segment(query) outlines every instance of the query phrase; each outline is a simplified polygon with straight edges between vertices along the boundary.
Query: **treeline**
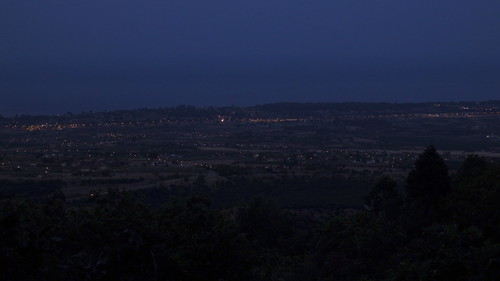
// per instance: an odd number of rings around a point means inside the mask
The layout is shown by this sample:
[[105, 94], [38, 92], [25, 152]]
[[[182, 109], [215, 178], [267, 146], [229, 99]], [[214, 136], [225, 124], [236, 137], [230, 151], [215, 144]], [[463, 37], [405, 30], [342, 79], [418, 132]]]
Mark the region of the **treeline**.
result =
[[346, 211], [303, 209], [283, 209], [262, 198], [249, 199], [246, 204], [230, 208], [213, 208], [208, 198], [198, 196], [172, 200], [160, 208], [151, 207], [132, 194], [110, 190], [107, 194], [93, 198], [87, 205], [67, 207], [62, 193], [56, 193], [39, 200], [12, 198], [2, 200], [0, 208], [0, 280], [460, 280], [500, 280], [500, 166], [477, 156], [469, 156], [455, 175], [450, 177], [446, 164], [433, 147], [429, 147], [419, 157], [406, 179], [405, 192], [400, 192], [394, 180], [388, 177], [379, 179], [365, 198], [367, 209]]
[[257, 197], [264, 197], [272, 201], [278, 208], [359, 208], [363, 206], [362, 194], [366, 194], [374, 176], [370, 174], [365, 176], [355, 175], [348, 177], [337, 175], [326, 176], [322, 175], [290, 175], [279, 177], [268, 176], [258, 177], [246, 174], [251, 170], [238, 171], [237, 174], [227, 175], [227, 179], [214, 182], [210, 182], [201, 175], [191, 184], [184, 183], [139, 190], [134, 192], [149, 205], [159, 206], [172, 197], [183, 197], [194, 195], [210, 198], [213, 206], [217, 208], [230, 208], [247, 203], [249, 199]]
[[58, 191], [67, 184], [63, 180], [45, 180], [39, 181], [33, 180], [15, 181], [3, 179], [0, 182], [0, 200], [7, 198], [18, 197], [29, 197], [31, 198], [42, 197], [48, 194], [54, 193]]

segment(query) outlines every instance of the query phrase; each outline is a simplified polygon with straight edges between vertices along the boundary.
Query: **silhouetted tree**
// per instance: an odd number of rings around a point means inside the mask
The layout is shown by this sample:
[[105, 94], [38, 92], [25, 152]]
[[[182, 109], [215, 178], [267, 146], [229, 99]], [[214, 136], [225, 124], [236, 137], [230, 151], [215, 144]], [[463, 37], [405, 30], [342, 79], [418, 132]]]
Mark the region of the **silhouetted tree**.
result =
[[463, 163], [457, 172], [455, 176], [455, 181], [463, 183], [471, 181], [485, 171], [489, 167], [488, 163], [484, 157], [472, 154], [467, 156]]
[[448, 172], [448, 168], [443, 159], [437, 152], [433, 146], [429, 146], [424, 151], [416, 160], [413, 168], [408, 175], [406, 180], [407, 186], [407, 198], [411, 201], [416, 201], [420, 204], [435, 206], [436, 203], [451, 191], [451, 187], [450, 178]]
[[384, 176], [377, 180], [377, 181], [368, 195], [364, 197], [367, 208], [371, 210], [376, 213], [383, 213], [388, 216], [390, 216], [398, 212], [398, 209], [401, 204], [402, 199], [397, 189], [397, 183], [391, 178], [387, 176]]
[[493, 245], [489, 243], [484, 243], [481, 233], [478, 229], [472, 227], [461, 230], [454, 225], [442, 224], [438, 224], [425, 228], [421, 236], [410, 241], [401, 254], [401, 261], [398, 267], [392, 269], [393, 280], [424, 281], [442, 281], [455, 280], [460, 281], [479, 280], [483, 281], [492, 280], [499, 280], [498, 262], [496, 262], [499, 253], [498, 245]]
[[384, 280], [388, 270], [397, 264], [397, 255], [395, 255], [405, 239], [405, 235], [398, 225], [381, 217], [369, 212], [362, 211], [352, 215], [339, 215], [333, 218], [322, 233], [318, 242], [318, 263], [322, 277], [320, 280]]
[[500, 214], [498, 205], [500, 201], [500, 166], [496, 165], [488, 165], [485, 168], [485, 163], [479, 158], [474, 157], [465, 161], [456, 176], [456, 186], [446, 201], [448, 219], [462, 227], [474, 226], [480, 229], [487, 238], [491, 238], [500, 243]]

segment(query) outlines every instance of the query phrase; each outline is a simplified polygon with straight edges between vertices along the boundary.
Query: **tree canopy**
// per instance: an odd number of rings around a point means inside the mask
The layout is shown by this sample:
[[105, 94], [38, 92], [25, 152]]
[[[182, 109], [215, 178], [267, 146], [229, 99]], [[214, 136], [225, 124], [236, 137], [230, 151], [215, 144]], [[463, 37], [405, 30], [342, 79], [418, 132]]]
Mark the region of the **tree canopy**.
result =
[[443, 158], [439, 155], [434, 146], [428, 146], [421, 155], [420, 154], [415, 162], [414, 167], [409, 173], [406, 179], [406, 184], [407, 195], [409, 199], [417, 201], [427, 204], [435, 204], [447, 194], [451, 191], [451, 185], [448, 168]]

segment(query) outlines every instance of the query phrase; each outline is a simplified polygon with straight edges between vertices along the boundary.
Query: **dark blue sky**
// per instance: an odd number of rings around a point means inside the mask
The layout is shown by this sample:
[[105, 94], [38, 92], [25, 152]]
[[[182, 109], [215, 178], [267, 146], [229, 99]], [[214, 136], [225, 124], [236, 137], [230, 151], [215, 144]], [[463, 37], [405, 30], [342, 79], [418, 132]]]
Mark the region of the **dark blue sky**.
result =
[[342, 1], [326, 0], [65, 0], [1, 0], [0, 5], [0, 115], [54, 113], [108, 110], [126, 108], [175, 106], [180, 104], [205, 105], [249, 105], [281, 101], [314, 102], [357, 101], [384, 101], [395, 102], [449, 100], [483, 100], [500, 98], [500, 0], [346, 0]]

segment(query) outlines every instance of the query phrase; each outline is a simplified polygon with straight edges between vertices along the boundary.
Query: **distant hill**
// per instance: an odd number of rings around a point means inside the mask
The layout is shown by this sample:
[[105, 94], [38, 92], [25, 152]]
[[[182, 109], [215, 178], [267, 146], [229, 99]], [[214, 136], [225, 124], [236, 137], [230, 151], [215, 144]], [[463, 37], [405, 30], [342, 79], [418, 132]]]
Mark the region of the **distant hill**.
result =
[[378, 103], [347, 102], [337, 103], [291, 103], [285, 102], [243, 107], [232, 106], [218, 107], [199, 107], [184, 105], [179, 106], [153, 109], [149, 108], [144, 108], [132, 110], [119, 110], [103, 112], [92, 112], [70, 113], [55, 115], [40, 116], [24, 115], [8, 118], [0, 116], [0, 122], [19, 122], [23, 123], [30, 122], [66, 123], [77, 122], [114, 122], [160, 120], [185, 121], [196, 121], [211, 120], [222, 118], [229, 120], [238, 120], [252, 118], [329, 118], [339, 116], [351, 115], [410, 114], [454, 113], [481, 112], [500, 112], [500, 100], [478, 102], [438, 102], [416, 103], [388, 103], [384, 102]]

